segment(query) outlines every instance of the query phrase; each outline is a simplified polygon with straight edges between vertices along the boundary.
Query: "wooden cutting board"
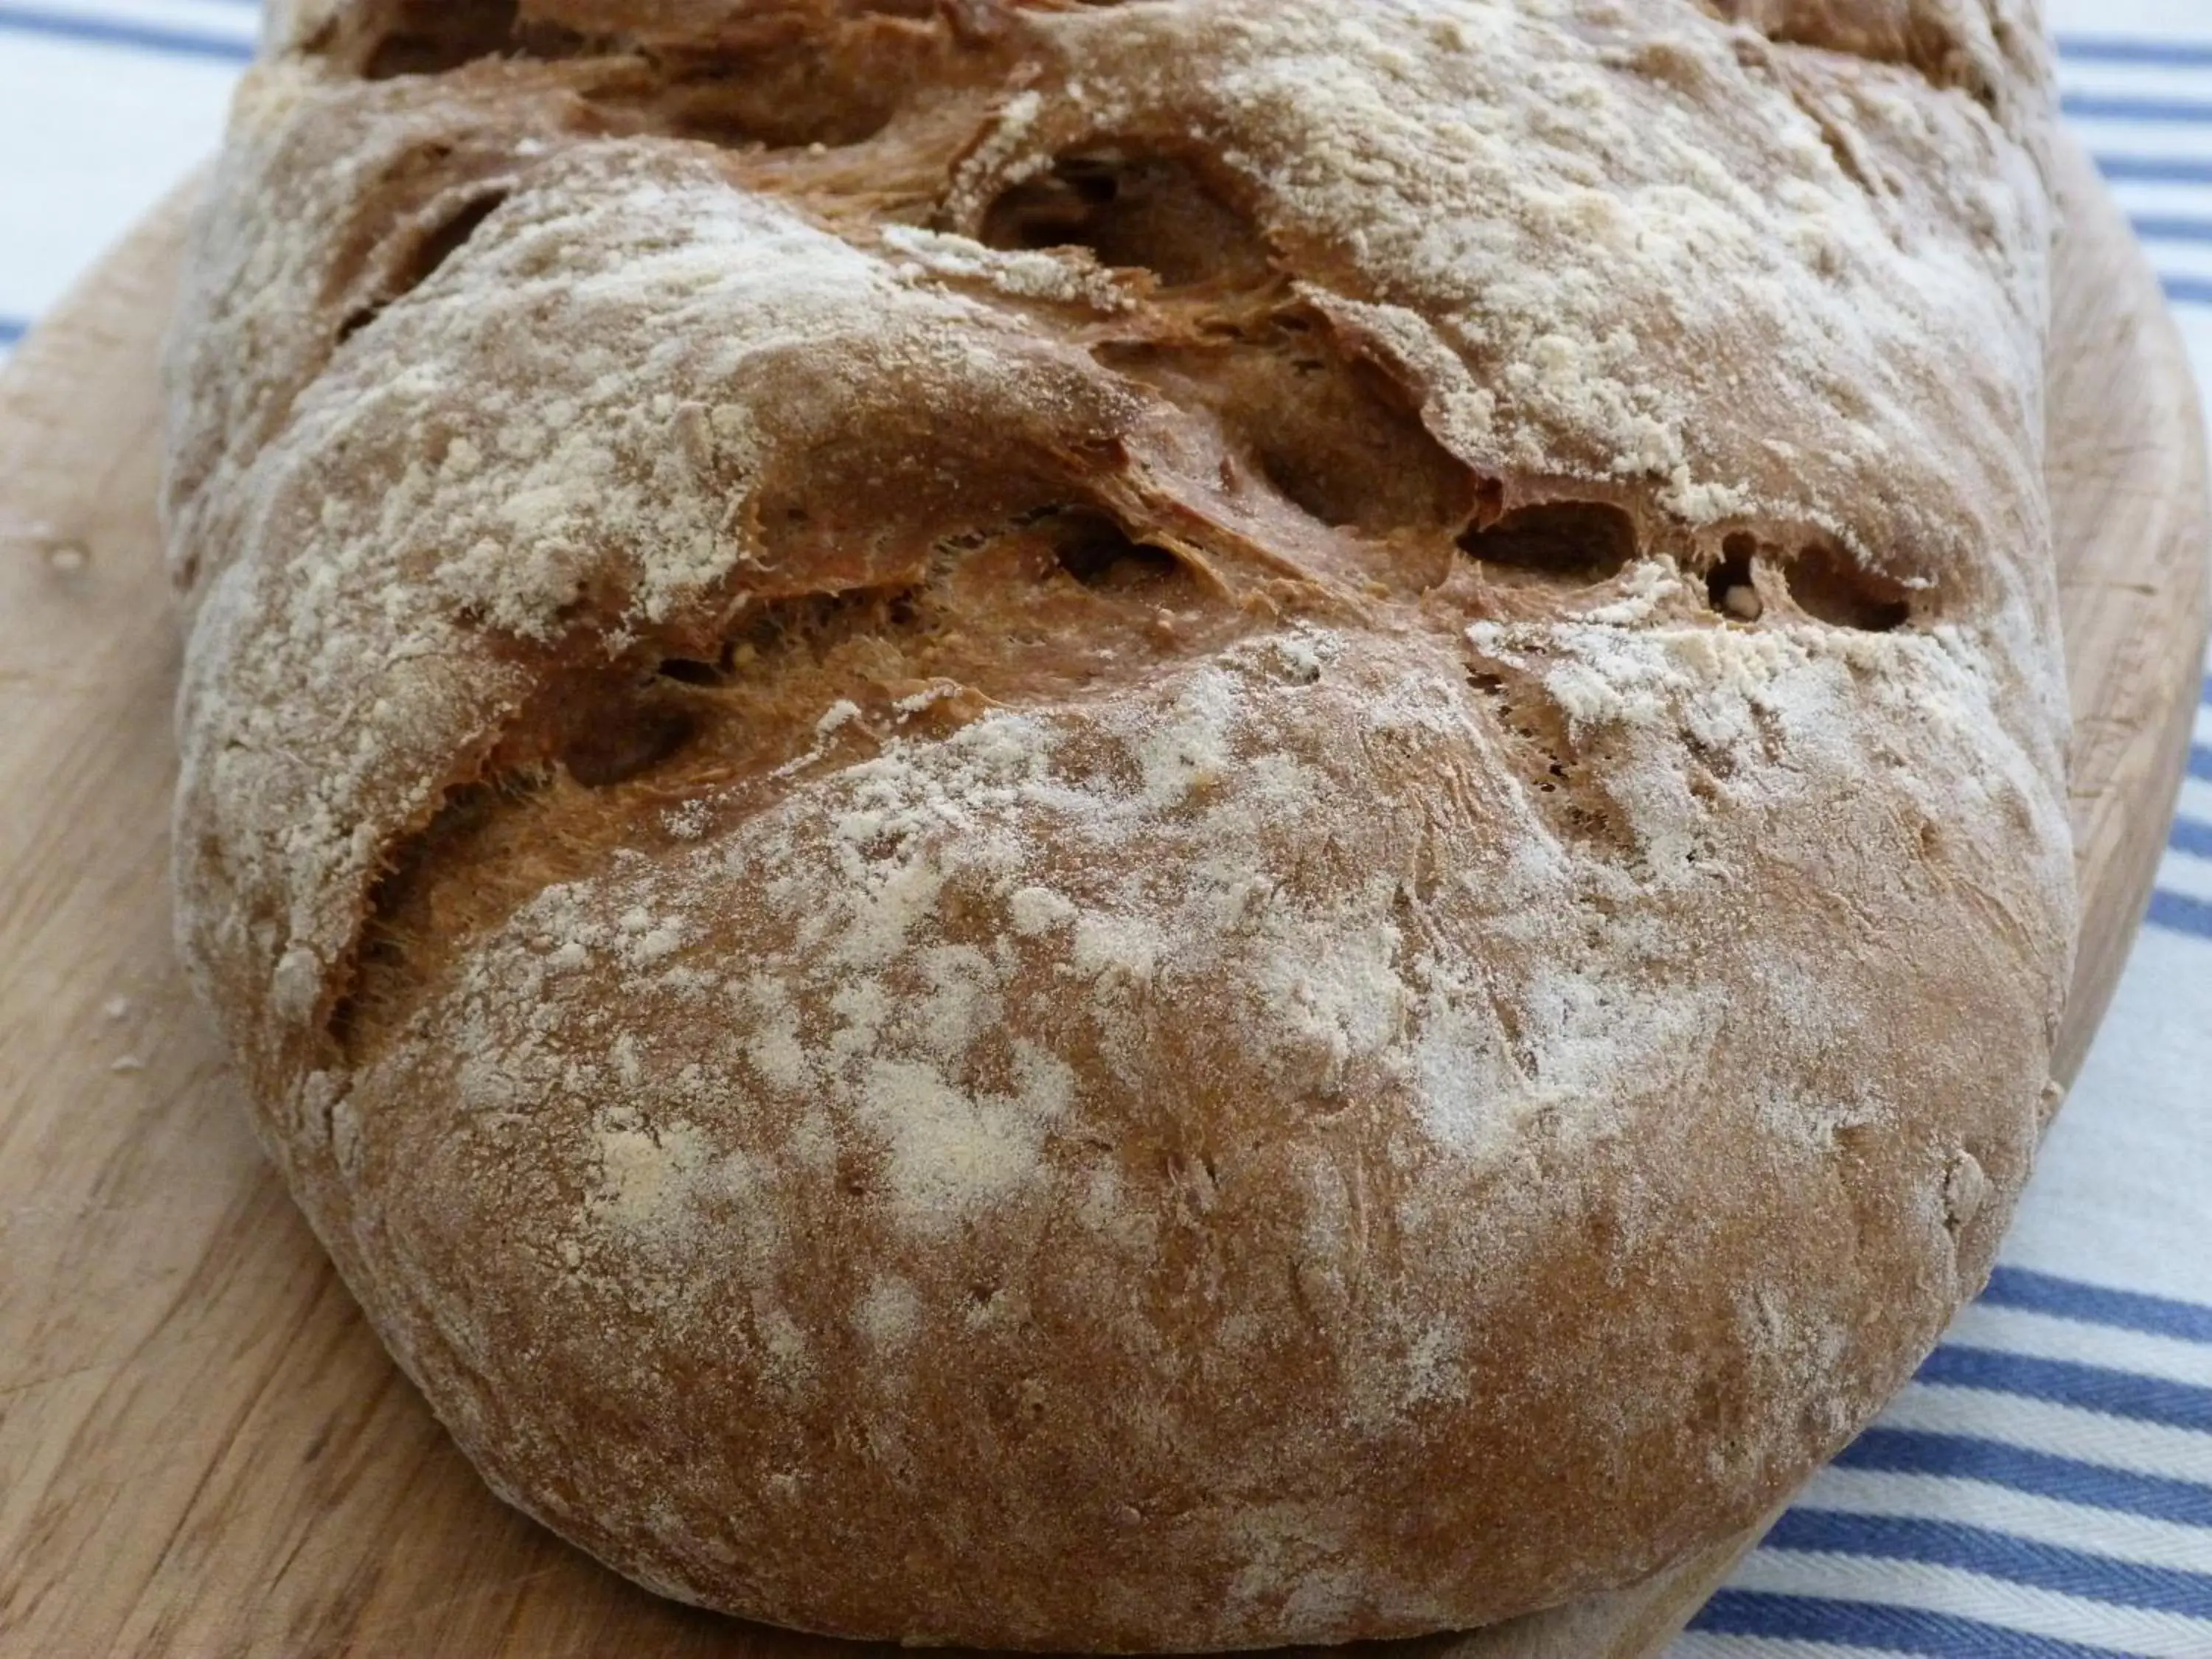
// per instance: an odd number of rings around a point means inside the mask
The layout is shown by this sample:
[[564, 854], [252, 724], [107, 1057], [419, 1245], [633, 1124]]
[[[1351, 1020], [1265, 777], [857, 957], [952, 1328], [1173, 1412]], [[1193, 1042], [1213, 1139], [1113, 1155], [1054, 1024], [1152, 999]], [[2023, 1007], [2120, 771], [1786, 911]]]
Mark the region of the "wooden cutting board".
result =
[[[177, 642], [159, 571], [153, 501], [158, 464], [155, 352], [179, 255], [181, 193], [115, 252], [21, 349], [0, 383], [0, 1654], [720, 1656], [723, 1659], [877, 1659], [844, 1644], [785, 1636], [673, 1606], [629, 1584], [491, 1498], [384, 1354], [253, 1143], [235, 1086], [172, 960], [165, 864]], [[2154, 281], [2084, 161], [2069, 155], [2050, 446], [2077, 741], [2072, 799], [2087, 919], [2061, 1054], [2070, 1078], [2105, 1008], [2147, 899], [2191, 728], [2207, 606], [2205, 462], [2196, 392]], [[1401, 1644], [1390, 1659], [1621, 1659], [1658, 1652], [1751, 1540], [1747, 1536], [1644, 1585], [1474, 1635]]]

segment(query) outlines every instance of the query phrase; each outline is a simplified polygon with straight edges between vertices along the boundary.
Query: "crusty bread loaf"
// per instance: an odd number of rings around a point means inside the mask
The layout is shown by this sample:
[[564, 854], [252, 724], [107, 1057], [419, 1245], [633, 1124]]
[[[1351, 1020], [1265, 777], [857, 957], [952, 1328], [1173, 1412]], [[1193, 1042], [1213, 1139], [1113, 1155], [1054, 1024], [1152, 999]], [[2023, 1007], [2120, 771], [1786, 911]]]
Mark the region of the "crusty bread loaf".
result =
[[2035, 1144], [2072, 923], [2054, 588], [2040, 462], [2050, 89], [2030, 0], [301, 0], [276, 9], [207, 201], [173, 350], [168, 523], [190, 621], [176, 846], [182, 947], [246, 1075], [265, 1142], [386, 1341], [498, 1492], [667, 1594], [811, 1631], [1002, 1646], [1188, 1650], [1389, 1636], [1476, 1625], [1644, 1575], [1752, 1521], [1869, 1418], [1984, 1277]]

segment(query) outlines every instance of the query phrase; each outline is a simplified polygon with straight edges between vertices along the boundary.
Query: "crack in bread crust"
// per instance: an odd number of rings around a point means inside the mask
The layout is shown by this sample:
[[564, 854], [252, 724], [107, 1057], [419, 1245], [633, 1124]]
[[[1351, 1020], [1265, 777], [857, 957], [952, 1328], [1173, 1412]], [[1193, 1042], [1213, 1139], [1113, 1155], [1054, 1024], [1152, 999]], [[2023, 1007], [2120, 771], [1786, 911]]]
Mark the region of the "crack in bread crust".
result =
[[276, 7], [203, 218], [170, 360], [170, 556], [189, 623], [176, 847], [182, 946], [246, 1074], [265, 1140], [381, 1334], [498, 1492], [656, 1589], [808, 1630], [969, 1645], [1185, 1650], [1404, 1636], [1490, 1621], [1646, 1574], [1747, 1523], [1869, 1417], [1984, 1275], [2030, 1161], [2072, 924], [2055, 602], [2039, 456], [2051, 94], [2037, 18], [2014, 1], [1139, 0], [1117, 5], [903, 0], [298, 0]]

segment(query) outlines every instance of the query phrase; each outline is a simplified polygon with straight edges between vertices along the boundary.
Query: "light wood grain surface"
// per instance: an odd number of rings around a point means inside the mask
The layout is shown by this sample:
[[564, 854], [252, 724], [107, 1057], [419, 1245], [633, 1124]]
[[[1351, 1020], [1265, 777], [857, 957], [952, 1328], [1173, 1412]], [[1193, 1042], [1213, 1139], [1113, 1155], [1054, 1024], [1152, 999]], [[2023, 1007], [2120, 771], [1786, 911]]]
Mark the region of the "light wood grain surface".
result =
[[[150, 220], [21, 349], [0, 381], [0, 1654], [623, 1656], [643, 1659], [858, 1659], [858, 1648], [768, 1632], [672, 1606], [628, 1584], [493, 1499], [389, 1363], [257, 1151], [221, 1057], [171, 961], [164, 843], [173, 765], [168, 712], [178, 648], [158, 570], [153, 496], [158, 459], [155, 349], [178, 259], [180, 205]], [[2077, 750], [2073, 804], [2088, 914], [2063, 1049], [2070, 1075], [2106, 1002], [2148, 895], [2188, 735], [2206, 608], [2204, 463], [2195, 392], [2154, 282], [2083, 162], [2069, 155], [2050, 460], [2057, 501]], [[1627, 1659], [1659, 1651], [1750, 1540], [1742, 1538], [1645, 1585], [1477, 1634], [1397, 1645], [1390, 1659]]]

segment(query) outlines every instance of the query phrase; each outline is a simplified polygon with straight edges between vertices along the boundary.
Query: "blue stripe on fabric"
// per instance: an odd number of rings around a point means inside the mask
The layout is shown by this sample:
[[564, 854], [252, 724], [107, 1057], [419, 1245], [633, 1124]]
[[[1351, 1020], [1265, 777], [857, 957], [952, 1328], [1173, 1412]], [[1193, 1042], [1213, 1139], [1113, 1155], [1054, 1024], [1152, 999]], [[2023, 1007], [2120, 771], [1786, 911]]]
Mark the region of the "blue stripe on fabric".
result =
[[2055, 40], [2061, 58], [2086, 63], [2196, 67], [2212, 67], [2212, 43], [2063, 34]]
[[2179, 158], [2101, 155], [2095, 157], [2096, 164], [2106, 178], [2117, 182], [2202, 185], [2212, 184], [2212, 161], [2196, 161]]
[[2161, 278], [2161, 285], [2168, 300], [2177, 304], [2212, 305], [2212, 280], [2175, 276], [2166, 276]]
[[2137, 235], [2147, 240], [2201, 242], [2212, 240], [2212, 220], [2179, 216], [2138, 216], [2130, 221]]
[[2081, 1598], [2201, 1619], [2212, 1618], [2212, 1576], [2171, 1568], [2150, 1566], [2020, 1538], [1997, 1530], [1918, 1517], [1869, 1516], [1802, 1508], [1787, 1512], [1762, 1541], [1761, 1548], [1917, 1562], [1953, 1568]]
[[163, 54], [210, 58], [233, 64], [246, 64], [255, 54], [252, 42], [218, 35], [53, 12], [0, 0], [0, 31], [39, 34], [58, 39]]
[[2212, 903], [2161, 888], [2153, 891], [2146, 918], [2149, 924], [2166, 930], [2212, 940]]
[[2151, 1334], [2212, 1344], [2212, 1307], [2129, 1291], [2117, 1290], [2026, 1269], [2001, 1265], [1995, 1268], [1979, 1300], [1990, 1304]]
[[2212, 1530], [2212, 1487], [2176, 1479], [2124, 1471], [1974, 1437], [1888, 1428], [1876, 1425], [1844, 1449], [1836, 1461], [1839, 1467], [1972, 1479], [2072, 1504], [2137, 1515]]
[[2203, 781], [2212, 781], [2212, 745], [2193, 742], [2190, 748], [2187, 761], [2188, 775]]
[[1898, 1606], [1723, 1589], [1710, 1600], [1692, 1622], [1692, 1628], [1707, 1633], [1854, 1645], [1888, 1653], [1930, 1656], [1934, 1659], [2128, 1659], [2121, 1650], [2081, 1644], [1962, 1618]]
[[2208, 677], [2203, 683], [2201, 692], [2201, 702], [2206, 707], [2212, 708], [2212, 677]]
[[2059, 100], [2062, 112], [2073, 118], [2123, 122], [2197, 125], [2212, 124], [2212, 101], [2186, 99], [2146, 98], [2121, 95], [2067, 94]]
[[0, 346], [12, 345], [21, 338], [27, 331], [29, 325], [26, 322], [11, 317], [0, 316]]
[[2123, 1419], [2162, 1425], [2197, 1433], [2212, 1434], [2212, 1389], [2087, 1364], [2005, 1352], [1964, 1344], [1946, 1344], [1931, 1353], [1917, 1375], [1918, 1382], [2001, 1393], [2052, 1402]]
[[2206, 823], [2184, 817], [2176, 819], [2172, 826], [2170, 844], [2174, 849], [2199, 858], [2212, 859], [2212, 823]]

